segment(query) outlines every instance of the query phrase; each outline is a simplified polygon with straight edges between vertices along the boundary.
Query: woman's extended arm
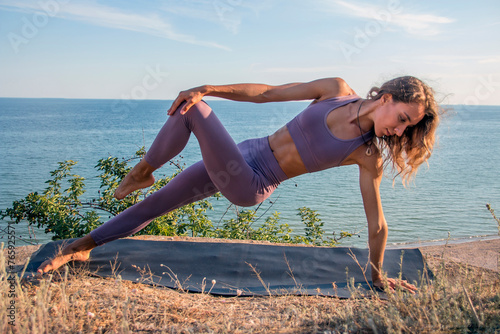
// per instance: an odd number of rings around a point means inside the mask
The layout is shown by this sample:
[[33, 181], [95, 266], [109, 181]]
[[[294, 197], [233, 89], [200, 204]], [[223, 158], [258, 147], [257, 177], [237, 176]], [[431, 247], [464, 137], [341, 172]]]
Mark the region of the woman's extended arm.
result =
[[388, 231], [387, 224], [383, 212], [380, 195], [379, 188], [382, 176], [382, 172], [372, 168], [368, 168], [364, 166], [360, 166], [360, 187], [365, 211], [368, 223], [368, 237], [370, 253], [370, 260], [372, 268], [371, 272], [374, 285], [382, 283], [381, 271]]
[[[380, 195], [379, 187], [383, 175], [381, 159], [373, 156], [366, 159], [378, 160], [372, 164], [368, 164], [369, 167], [360, 165], [360, 186], [366, 215], [368, 223], [368, 236], [370, 253], [371, 273], [373, 285], [380, 288], [384, 288], [384, 284], [381, 273], [388, 232], [387, 224], [383, 212]], [[392, 290], [398, 285], [402, 286], [410, 292], [414, 293], [416, 289], [415, 285], [410, 284], [405, 281], [397, 282], [395, 279], [387, 278], [388, 288]]]
[[327, 78], [313, 81], [306, 83], [291, 83], [282, 85], [274, 86], [263, 84], [247, 84], [215, 85], [205, 85], [180, 92], [168, 111], [168, 115], [172, 115], [183, 102], [187, 102], [180, 113], [185, 113], [191, 106], [200, 101], [205, 96], [212, 96], [237, 101], [260, 103], [298, 100], [323, 99], [336, 96], [354, 94], [354, 92], [341, 78]]

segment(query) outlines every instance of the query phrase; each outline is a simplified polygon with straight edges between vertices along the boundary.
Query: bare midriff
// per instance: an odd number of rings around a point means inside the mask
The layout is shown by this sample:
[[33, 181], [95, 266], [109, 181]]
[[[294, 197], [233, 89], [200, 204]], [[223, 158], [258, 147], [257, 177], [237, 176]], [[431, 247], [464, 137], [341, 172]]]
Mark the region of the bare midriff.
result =
[[269, 143], [275, 157], [284, 173], [290, 178], [306, 173], [307, 171], [290, 134], [286, 126], [284, 126], [269, 136]]

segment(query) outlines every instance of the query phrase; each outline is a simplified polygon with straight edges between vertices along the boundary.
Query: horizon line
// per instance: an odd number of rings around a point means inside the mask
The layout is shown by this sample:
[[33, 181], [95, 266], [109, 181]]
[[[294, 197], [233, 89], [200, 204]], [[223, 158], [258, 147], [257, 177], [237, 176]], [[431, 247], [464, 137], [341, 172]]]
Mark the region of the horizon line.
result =
[[[94, 98], [82, 97], [78, 98], [72, 97], [16, 97], [0, 96], [0, 99], [44, 99], [48, 100], [50, 99], [57, 100], [55, 99], [64, 100], [98, 100], [121, 101], [119, 100], [128, 101], [135, 101], [139, 102], [144, 101], [174, 101], [176, 98], [166, 99], [126, 99], [104, 98]], [[439, 106], [450, 106], [473, 107], [477, 106], [486, 107], [500, 107], [500, 104], [480, 104], [476, 105], [466, 104], [450, 104], [442, 104]], [[217, 101], [242, 102], [251, 103], [253, 102], [239, 101], [234, 101], [222, 98], [214, 97], [208, 97], [203, 100]], [[310, 100], [292, 100], [290, 101], [276, 101], [276, 103], [285, 102], [306, 102]]]

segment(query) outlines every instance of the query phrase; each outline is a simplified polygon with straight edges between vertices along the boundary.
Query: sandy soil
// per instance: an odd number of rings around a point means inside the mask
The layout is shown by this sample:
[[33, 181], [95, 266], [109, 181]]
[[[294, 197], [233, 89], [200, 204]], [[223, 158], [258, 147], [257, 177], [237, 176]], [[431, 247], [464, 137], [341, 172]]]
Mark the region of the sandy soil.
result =
[[448, 262], [472, 266], [480, 268], [488, 269], [493, 271], [500, 272], [500, 237], [492, 239], [478, 240], [455, 243], [449, 243], [444, 245], [440, 245], [417, 247], [420, 249], [427, 261], [432, 267], [434, 263], [444, 258]]

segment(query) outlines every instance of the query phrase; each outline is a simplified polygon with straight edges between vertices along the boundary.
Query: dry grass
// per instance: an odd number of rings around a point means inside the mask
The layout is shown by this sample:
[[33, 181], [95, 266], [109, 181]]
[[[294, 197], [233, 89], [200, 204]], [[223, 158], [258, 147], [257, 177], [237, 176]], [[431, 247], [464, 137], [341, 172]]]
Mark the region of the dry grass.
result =
[[[16, 280], [11, 288], [3, 251], [0, 260], [0, 285], [2, 297], [0, 303], [0, 333], [162, 333], [345, 333], [460, 333], [475, 332], [494, 333], [500, 331], [500, 278], [498, 272], [465, 266], [442, 259], [433, 265], [436, 278], [432, 285], [423, 285], [415, 296], [400, 292], [389, 295], [387, 300], [376, 298], [355, 298], [344, 300], [332, 298], [308, 296], [238, 297], [219, 297], [206, 294], [195, 294], [121, 280], [118, 272], [113, 279], [90, 277], [84, 268], [74, 272], [67, 268], [40, 280], [29, 282]], [[15, 300], [15, 326], [9, 325], [8, 306]], [[8, 296], [9, 290], [13, 287], [16, 295], [15, 299]]]

